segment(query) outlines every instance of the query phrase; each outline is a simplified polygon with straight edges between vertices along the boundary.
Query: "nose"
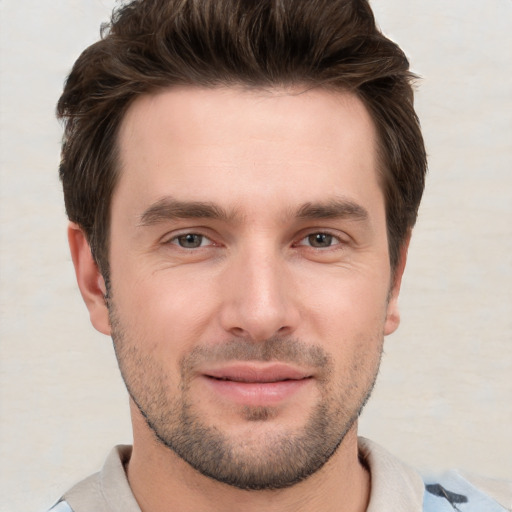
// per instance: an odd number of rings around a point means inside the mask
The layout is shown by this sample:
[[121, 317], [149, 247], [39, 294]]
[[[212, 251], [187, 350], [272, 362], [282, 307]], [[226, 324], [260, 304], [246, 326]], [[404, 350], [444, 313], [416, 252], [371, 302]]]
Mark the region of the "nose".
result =
[[284, 257], [275, 250], [254, 249], [240, 254], [229, 264], [224, 275], [221, 293], [223, 297], [220, 319], [223, 330], [234, 336], [247, 338], [253, 341], [263, 341], [277, 335], [290, 335], [296, 330], [299, 323], [300, 316], [293, 278]]

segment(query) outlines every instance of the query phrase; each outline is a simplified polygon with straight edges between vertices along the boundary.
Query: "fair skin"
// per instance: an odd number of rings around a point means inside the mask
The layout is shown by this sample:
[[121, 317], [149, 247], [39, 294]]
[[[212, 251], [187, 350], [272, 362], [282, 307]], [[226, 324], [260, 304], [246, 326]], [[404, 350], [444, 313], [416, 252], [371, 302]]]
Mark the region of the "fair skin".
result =
[[357, 457], [357, 416], [373, 385], [381, 355], [383, 337], [398, 328], [397, 300], [407, 243], [402, 250], [402, 260], [391, 281], [383, 194], [378, 180], [375, 127], [362, 103], [351, 94], [318, 90], [307, 91], [177, 88], [138, 98], [126, 113], [119, 136], [121, 177], [112, 197], [110, 245], [110, 315], [104, 300], [106, 288], [81, 230], [71, 223], [68, 235], [78, 282], [95, 328], [113, 338], [121, 370], [130, 393], [135, 447], [126, 474], [142, 511], [306, 510], [355, 512], [367, 510], [371, 477]]

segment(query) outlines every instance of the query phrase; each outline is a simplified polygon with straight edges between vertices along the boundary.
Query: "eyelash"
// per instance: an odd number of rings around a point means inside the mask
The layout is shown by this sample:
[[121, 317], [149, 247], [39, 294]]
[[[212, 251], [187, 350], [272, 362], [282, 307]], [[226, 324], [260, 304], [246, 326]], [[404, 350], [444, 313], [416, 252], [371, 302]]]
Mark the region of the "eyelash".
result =
[[[344, 243], [339, 236], [333, 234], [328, 231], [314, 231], [316, 232], [311, 232], [300, 238], [297, 242], [293, 244], [295, 247], [304, 246], [313, 249], [325, 250], [334, 248], [339, 245], [343, 245]], [[192, 250], [207, 246], [215, 246], [216, 244], [207, 236], [201, 233], [192, 231], [179, 234], [174, 236], [163, 243], [175, 245], [186, 250]], [[199, 237], [199, 245], [190, 247], [182, 246], [183, 240], [189, 237], [196, 237], [196, 244]], [[324, 237], [329, 244], [325, 246], [314, 246], [314, 237]], [[194, 239], [189, 241], [193, 246]], [[204, 243], [205, 241], [211, 243]]]
[[[328, 231], [316, 231], [308, 234], [301, 238], [295, 245], [300, 246], [305, 246], [309, 247], [313, 249], [331, 249], [339, 245], [344, 244], [340, 237]], [[312, 239], [315, 237], [323, 237], [328, 239], [329, 245], [321, 247], [313, 245]], [[310, 242], [307, 244], [301, 242], [308, 241]]]
[[[164, 243], [176, 245], [181, 248], [187, 250], [191, 250], [200, 248], [206, 246], [202, 244], [206, 240], [212, 243], [206, 245], [216, 245], [210, 238], [203, 234], [195, 232], [187, 232], [176, 235]], [[186, 247], [180, 244], [180, 239], [184, 239], [188, 237], [196, 237], [201, 239], [200, 244], [196, 247]]]

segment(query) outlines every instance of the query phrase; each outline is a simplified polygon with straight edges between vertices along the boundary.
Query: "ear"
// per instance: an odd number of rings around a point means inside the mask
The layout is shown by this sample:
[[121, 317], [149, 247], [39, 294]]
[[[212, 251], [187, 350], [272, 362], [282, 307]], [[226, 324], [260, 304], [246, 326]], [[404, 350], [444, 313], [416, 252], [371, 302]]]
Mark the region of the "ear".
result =
[[92, 255], [89, 244], [83, 232], [77, 224], [70, 222], [68, 228], [68, 240], [77, 280], [78, 285], [83, 299], [89, 311], [91, 322], [96, 329], [103, 334], [110, 335], [110, 326], [108, 310], [105, 298], [106, 292], [106, 288], [104, 280]]
[[393, 281], [390, 292], [387, 308], [386, 321], [385, 320], [384, 334], [387, 335], [392, 334], [398, 327], [400, 323], [400, 314], [398, 304], [398, 299], [400, 291], [402, 279], [406, 264], [408, 248], [410, 243], [411, 233], [409, 232], [400, 249], [399, 258], [395, 271], [393, 273]]

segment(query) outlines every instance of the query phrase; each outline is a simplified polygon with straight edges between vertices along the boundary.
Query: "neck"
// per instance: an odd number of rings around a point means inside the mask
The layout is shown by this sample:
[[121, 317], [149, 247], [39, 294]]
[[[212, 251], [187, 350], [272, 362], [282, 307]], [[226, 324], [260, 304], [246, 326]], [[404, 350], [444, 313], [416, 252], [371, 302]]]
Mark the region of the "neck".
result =
[[291, 511], [298, 512], [314, 510], [321, 512], [364, 512], [367, 508], [370, 491], [370, 475], [359, 461], [357, 443], [357, 424], [348, 432], [338, 450], [322, 468], [305, 480], [288, 488], [277, 490], [245, 491], [216, 481], [199, 473], [169, 449], [156, 440], [143, 419], [132, 410], [132, 415], [134, 430], [134, 444], [132, 456], [127, 467], [127, 473], [130, 486], [142, 512], [162, 512], [175, 509], [184, 512], [200, 511], [205, 512], [221, 512], [239, 511], [243, 506], [244, 512], [269, 511]]

